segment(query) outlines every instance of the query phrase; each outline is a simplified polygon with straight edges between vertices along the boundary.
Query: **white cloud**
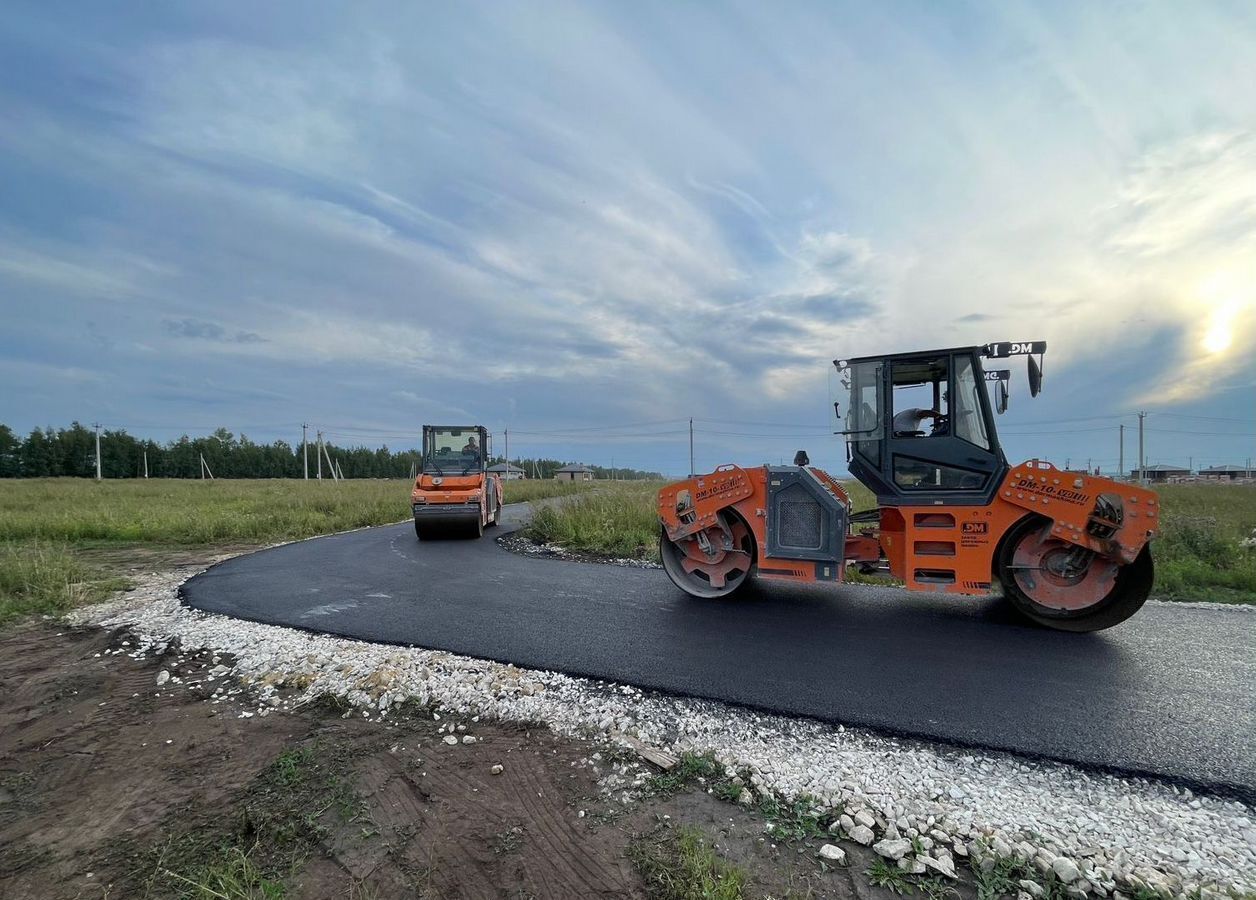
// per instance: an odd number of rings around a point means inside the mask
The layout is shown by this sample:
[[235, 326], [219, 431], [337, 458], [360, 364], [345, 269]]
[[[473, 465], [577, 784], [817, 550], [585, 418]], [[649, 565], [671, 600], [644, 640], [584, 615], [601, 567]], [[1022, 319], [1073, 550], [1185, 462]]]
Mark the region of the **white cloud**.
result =
[[1212, 255], [1238, 244], [1240, 249], [1256, 238], [1256, 132], [1213, 133], [1199, 134], [1152, 150], [1137, 162], [1118, 195], [1117, 201], [1104, 211], [1113, 223], [1108, 243], [1114, 250], [1142, 257], [1161, 257], [1203, 252]]
[[21, 236], [11, 232], [0, 238], [0, 279], [7, 278], [22, 283], [35, 284], [45, 288], [81, 296], [115, 300], [133, 295], [154, 278], [171, 274], [169, 269], [143, 257], [95, 252], [89, 248], [48, 242], [28, 242]]

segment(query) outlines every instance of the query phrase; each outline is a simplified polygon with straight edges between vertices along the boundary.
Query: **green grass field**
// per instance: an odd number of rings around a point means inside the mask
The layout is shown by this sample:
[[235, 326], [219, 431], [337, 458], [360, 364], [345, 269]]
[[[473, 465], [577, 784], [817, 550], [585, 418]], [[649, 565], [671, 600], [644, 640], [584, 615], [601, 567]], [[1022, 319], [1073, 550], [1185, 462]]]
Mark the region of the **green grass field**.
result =
[[[1256, 485], [1184, 484], [1159, 487], [1163, 505], [1162, 536], [1152, 544], [1157, 576], [1153, 597], [1174, 600], [1256, 603], [1256, 551], [1243, 549], [1238, 542], [1256, 529]], [[654, 510], [656, 483], [642, 482], [600, 487], [596, 492], [569, 502], [537, 511], [529, 534], [535, 539], [590, 553], [657, 560], [658, 528]], [[856, 481], [844, 483], [857, 510], [875, 507], [875, 497]]]
[[1242, 548], [1238, 543], [1256, 530], [1256, 485], [1182, 484], [1163, 486], [1157, 490], [1162, 499], [1162, 536], [1151, 545], [1156, 567], [1156, 583], [1153, 596], [1169, 599], [1256, 603], [1256, 550]]
[[593, 553], [630, 558], [652, 558], [657, 555], [658, 523], [655, 507], [655, 495], [662, 482], [617, 482], [599, 484], [596, 490], [564, 503], [534, 509], [529, 534], [535, 540]]
[[[115, 566], [101, 563], [102, 558], [118, 559], [129, 550], [162, 546], [253, 546], [403, 520], [410, 516], [409, 480], [347, 480], [341, 483], [293, 480], [112, 480], [101, 482], [67, 479], [0, 480], [0, 623], [31, 613], [50, 613], [102, 598], [122, 585]], [[505, 501], [510, 503], [578, 493], [589, 486], [552, 481], [518, 481], [505, 484]]]
[[554, 480], [520, 480], [505, 482], [504, 487], [504, 502], [508, 504], [576, 494], [589, 490], [596, 483], [582, 482], [562, 482]]

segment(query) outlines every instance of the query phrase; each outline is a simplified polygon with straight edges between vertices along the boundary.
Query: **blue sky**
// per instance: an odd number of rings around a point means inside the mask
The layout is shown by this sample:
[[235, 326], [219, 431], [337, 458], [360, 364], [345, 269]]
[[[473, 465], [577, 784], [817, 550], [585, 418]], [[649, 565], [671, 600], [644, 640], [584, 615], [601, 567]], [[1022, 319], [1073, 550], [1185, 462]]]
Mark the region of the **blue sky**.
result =
[[832, 358], [1022, 338], [1049, 340], [1044, 394], [1031, 402], [1018, 367], [1010, 412], [1000, 420], [1007, 455], [1116, 466], [1117, 423], [1146, 408], [1149, 462], [1239, 463], [1256, 453], [1256, 12], [1253, 4], [780, 4], [640, 3], [348, 4], [335, 8], [285, 4], [10, 4], [0, 28], [0, 419], [18, 429], [96, 420], [162, 439], [224, 426], [259, 440], [299, 440], [303, 420], [343, 442], [404, 444], [423, 421], [478, 421], [511, 432], [511, 451], [680, 472], [687, 468], [687, 417], [698, 418], [697, 464], [777, 460], [806, 445], [815, 462], [842, 469], [842, 445], [829, 435]]

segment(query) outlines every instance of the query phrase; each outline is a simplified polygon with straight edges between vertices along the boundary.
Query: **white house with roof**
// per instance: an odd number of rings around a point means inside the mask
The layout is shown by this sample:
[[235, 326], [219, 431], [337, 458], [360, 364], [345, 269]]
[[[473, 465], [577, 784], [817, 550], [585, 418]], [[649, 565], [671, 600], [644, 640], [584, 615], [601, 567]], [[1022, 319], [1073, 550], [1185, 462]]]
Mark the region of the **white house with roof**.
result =
[[1216, 480], [1235, 480], [1252, 479], [1254, 475], [1253, 468], [1233, 465], [1222, 465], [1199, 469], [1198, 475], [1202, 478]]
[[594, 474], [593, 470], [586, 466], [579, 464], [571, 464], [563, 467], [557, 470], [554, 476], [555, 480], [582, 481], [590, 481], [594, 480]]

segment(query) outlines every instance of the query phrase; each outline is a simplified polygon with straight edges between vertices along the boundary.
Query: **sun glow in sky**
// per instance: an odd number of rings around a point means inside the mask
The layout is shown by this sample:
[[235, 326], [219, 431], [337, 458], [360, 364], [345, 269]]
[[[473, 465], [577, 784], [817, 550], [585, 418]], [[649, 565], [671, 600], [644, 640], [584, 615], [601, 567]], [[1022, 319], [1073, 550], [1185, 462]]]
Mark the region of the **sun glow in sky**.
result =
[[1213, 309], [1209, 316], [1210, 323], [1202, 341], [1204, 348], [1210, 353], [1220, 355], [1229, 349], [1233, 342], [1233, 330], [1238, 309], [1238, 304], [1234, 302], [1227, 302]]
[[[687, 417], [711, 420], [697, 439], [699, 465], [790, 458], [798, 445], [837, 470], [845, 454], [827, 430], [829, 362], [836, 357], [1012, 340], [1048, 340], [1044, 394], [1031, 402], [1019, 372], [1001, 428], [1009, 457], [1092, 458], [1114, 468], [1119, 417], [1151, 408], [1149, 461], [1239, 462], [1252, 454], [1256, 421], [1256, 4], [598, 3], [313, 6], [280, 0], [258, 7], [186, 3], [85, 5], [71, 17], [44, 3], [10, 3], [0, 24], [0, 371], [0, 420], [20, 429], [94, 419], [162, 440], [223, 425], [258, 440], [297, 440], [306, 420], [348, 442], [404, 444], [423, 421], [473, 421], [511, 430], [512, 451], [678, 472], [687, 470]], [[1204, 442], [1173, 415], [1230, 418]], [[667, 422], [631, 433], [622, 423]]]
[[1245, 260], [1246, 265], [1232, 267], [1213, 274], [1201, 284], [1198, 294], [1204, 313], [1203, 320], [1204, 328], [1200, 342], [1205, 352], [1220, 357], [1235, 348], [1242, 349], [1240, 331], [1245, 325], [1251, 328], [1251, 320], [1256, 314], [1256, 261]]

